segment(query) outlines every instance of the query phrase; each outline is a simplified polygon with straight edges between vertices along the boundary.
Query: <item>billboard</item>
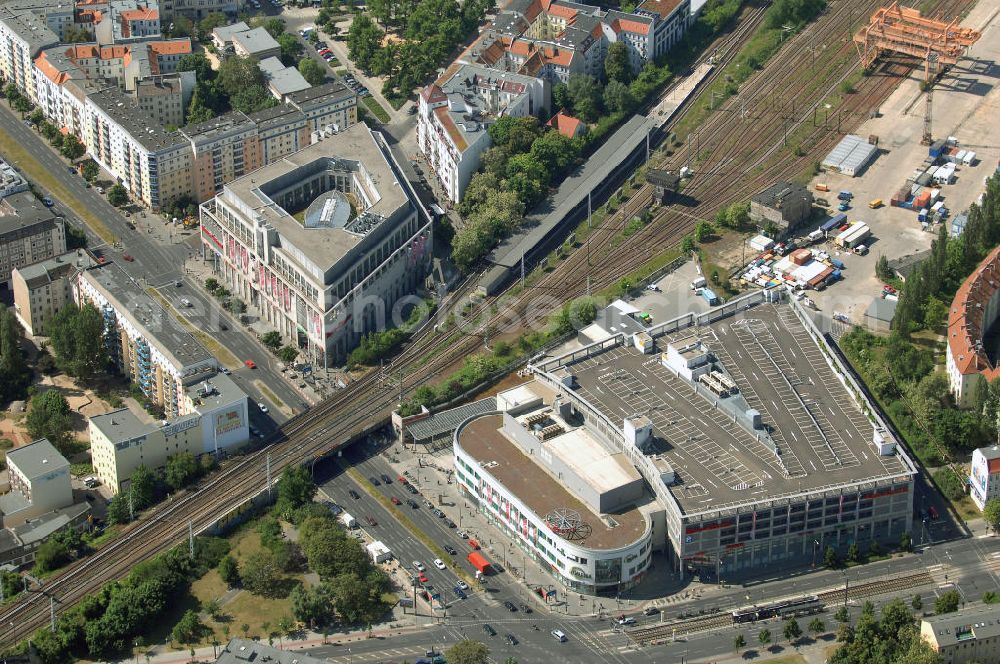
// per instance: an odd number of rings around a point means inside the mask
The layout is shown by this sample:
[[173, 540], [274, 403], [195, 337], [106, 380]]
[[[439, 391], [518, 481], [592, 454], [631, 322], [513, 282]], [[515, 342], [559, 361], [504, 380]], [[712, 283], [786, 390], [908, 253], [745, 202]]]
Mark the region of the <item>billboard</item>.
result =
[[237, 430], [243, 426], [243, 422], [241, 409], [235, 408], [230, 410], [221, 412], [215, 414], [215, 433], [216, 437], [220, 437], [227, 433]]

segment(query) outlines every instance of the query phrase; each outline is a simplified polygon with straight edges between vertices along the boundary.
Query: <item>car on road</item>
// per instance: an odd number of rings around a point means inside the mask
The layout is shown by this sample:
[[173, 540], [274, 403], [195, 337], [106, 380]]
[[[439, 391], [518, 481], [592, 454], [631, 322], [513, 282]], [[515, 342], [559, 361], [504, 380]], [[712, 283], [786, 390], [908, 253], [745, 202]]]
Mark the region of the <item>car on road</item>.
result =
[[360, 500], [360, 495], [354, 489], [350, 489], [349, 492], [348, 492], [352, 499], [356, 500]]
[[445, 518], [445, 514], [439, 509], [435, 508], [432, 513], [437, 517], [441, 519]]
[[257, 368], [256, 367], [255, 361], [247, 359], [249, 360], [244, 360], [244, 365], [248, 368], [253, 369]]
[[423, 505], [427, 508], [433, 510], [435, 509], [433, 503], [426, 499], [423, 501]]
[[460, 588], [457, 586], [453, 588], [453, 590], [454, 594], [460, 599], [466, 599], [467, 597], [466, 593]]
[[365, 519], [365, 520], [368, 525], [373, 527], [378, 525], [377, 521], [371, 516], [366, 514]]
[[418, 509], [419, 505], [415, 500], [411, 499], [407, 499], [406, 503], [413, 509]]
[[511, 601], [507, 600], [503, 604], [506, 609], [510, 612], [517, 612], [517, 608]]
[[411, 563], [413, 568], [422, 573], [426, 570], [425, 566], [419, 561], [415, 560]]
[[406, 484], [405, 486], [406, 490], [412, 494], [412, 495], [416, 495], [420, 492], [411, 484]]
[[396, 496], [392, 496], [391, 495], [390, 500], [394, 505], [400, 505], [402, 501], [397, 497]]
[[268, 411], [268, 407], [262, 402], [258, 402], [257, 406], [262, 413], [267, 413]]
[[457, 555], [457, 550], [449, 545], [444, 545], [443, 548], [449, 555]]
[[368, 478], [370, 482], [373, 486], [380, 486], [381, 484], [377, 478], [373, 476], [372, 476]]
[[468, 533], [463, 530], [464, 531], [459, 531], [455, 534], [457, 535], [463, 539], [468, 539], [469, 537]]
[[429, 580], [428, 579], [424, 572], [420, 572], [417, 578], [421, 583], [425, 583]]
[[225, 367], [224, 366], [221, 370], [221, 374], [222, 373], [225, 375], [231, 375], [231, 370]]
[[445, 564], [440, 558], [435, 558], [437, 559], [434, 559], [433, 563], [437, 568], [441, 570], [445, 570], [446, 569], [446, 565]]
[[643, 615], [648, 616], [659, 614], [660, 610], [656, 607], [651, 606], [647, 607], [643, 610]]
[[526, 604], [522, 603], [518, 605], [521, 611], [527, 614], [532, 612], [532, 611], [531, 607]]
[[387, 485], [392, 484], [392, 480], [391, 479], [388, 475], [384, 473], [380, 475], [382, 482]]
[[617, 620], [618, 624], [623, 626], [628, 625], [633, 625], [637, 623], [636, 619], [630, 616], [626, 616], [622, 615]]
[[49, 197], [47, 196], [43, 198], [43, 202], [46, 207], [52, 207], [54, 204], [53, 200]]
[[482, 628], [485, 633], [490, 636], [496, 636], [497, 632], [490, 624], [484, 623]]
[[70, 166], [66, 168], [68, 168], [68, 172], [71, 174], [76, 174], [76, 170], [74, 167]]
[[183, 306], [188, 308], [192, 307], [192, 305], [191, 301], [186, 298], [180, 298], [180, 302]]
[[121, 258], [127, 262], [132, 262], [134, 261], [134, 257], [127, 253], [123, 253]]
[[557, 629], [553, 629], [550, 633], [555, 638], [561, 642], [565, 642], [567, 639], [566, 634], [561, 630]]
[[514, 646], [518, 645], [518, 640], [512, 633], [508, 633], [504, 636], [506, 640], [509, 645]]
[[457, 527], [456, 523], [450, 519], [446, 519], [445, 524], [451, 529], [453, 529]]
[[329, 503], [328, 507], [333, 515], [337, 516], [344, 511], [343, 507], [337, 503]]
[[458, 587], [464, 591], [468, 591], [469, 587], [467, 583], [461, 580], [459, 580], [456, 585]]

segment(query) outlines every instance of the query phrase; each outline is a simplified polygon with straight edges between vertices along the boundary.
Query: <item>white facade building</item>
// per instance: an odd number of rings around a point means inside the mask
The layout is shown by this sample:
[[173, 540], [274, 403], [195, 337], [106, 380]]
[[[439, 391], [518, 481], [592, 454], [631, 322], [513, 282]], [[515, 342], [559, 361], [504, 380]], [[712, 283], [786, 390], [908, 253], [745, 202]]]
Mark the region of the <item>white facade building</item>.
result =
[[419, 97], [417, 136], [419, 148], [427, 158], [453, 203], [459, 202], [473, 174], [478, 168], [481, 155], [492, 144], [487, 129], [497, 118], [504, 116], [520, 117], [545, 115], [548, 108], [548, 85], [540, 78], [500, 72], [476, 65], [462, 64], [451, 68], [435, 83], [425, 88]]
[[987, 502], [992, 499], [1000, 498], [1000, 447], [994, 446], [976, 449], [973, 453], [969, 481], [971, 490], [970, 494], [974, 502], [980, 510], [984, 509]]
[[73, 505], [73, 499], [68, 462], [47, 439], [43, 438], [29, 444], [7, 451], [6, 458], [8, 469], [9, 492], [0, 496], [0, 510], [5, 528], [21, 525], [27, 521], [47, 513]]

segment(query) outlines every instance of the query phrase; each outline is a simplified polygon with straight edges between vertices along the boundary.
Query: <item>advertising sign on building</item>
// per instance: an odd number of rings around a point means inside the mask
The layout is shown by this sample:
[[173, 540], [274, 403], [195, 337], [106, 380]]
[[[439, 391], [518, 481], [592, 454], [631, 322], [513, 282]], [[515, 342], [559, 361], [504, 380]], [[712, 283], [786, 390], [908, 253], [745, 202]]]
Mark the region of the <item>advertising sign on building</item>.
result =
[[238, 429], [243, 426], [240, 410], [236, 409], [215, 414], [215, 434], [217, 437]]

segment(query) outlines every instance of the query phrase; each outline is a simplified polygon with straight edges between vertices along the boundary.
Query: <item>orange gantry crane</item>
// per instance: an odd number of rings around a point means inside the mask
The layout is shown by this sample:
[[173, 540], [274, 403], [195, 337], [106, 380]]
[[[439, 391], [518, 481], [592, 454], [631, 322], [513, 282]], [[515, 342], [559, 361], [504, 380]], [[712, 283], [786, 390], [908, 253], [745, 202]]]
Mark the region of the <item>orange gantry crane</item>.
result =
[[970, 46], [980, 39], [981, 32], [960, 26], [956, 20], [949, 22], [926, 18], [916, 9], [901, 6], [895, 1], [888, 6], [878, 9], [867, 24], [853, 37], [863, 68], [868, 69], [884, 51], [892, 51], [922, 58], [925, 63], [924, 81], [927, 88], [927, 103], [925, 115], [923, 141], [928, 144], [931, 140], [931, 89], [938, 65], [955, 65]]

